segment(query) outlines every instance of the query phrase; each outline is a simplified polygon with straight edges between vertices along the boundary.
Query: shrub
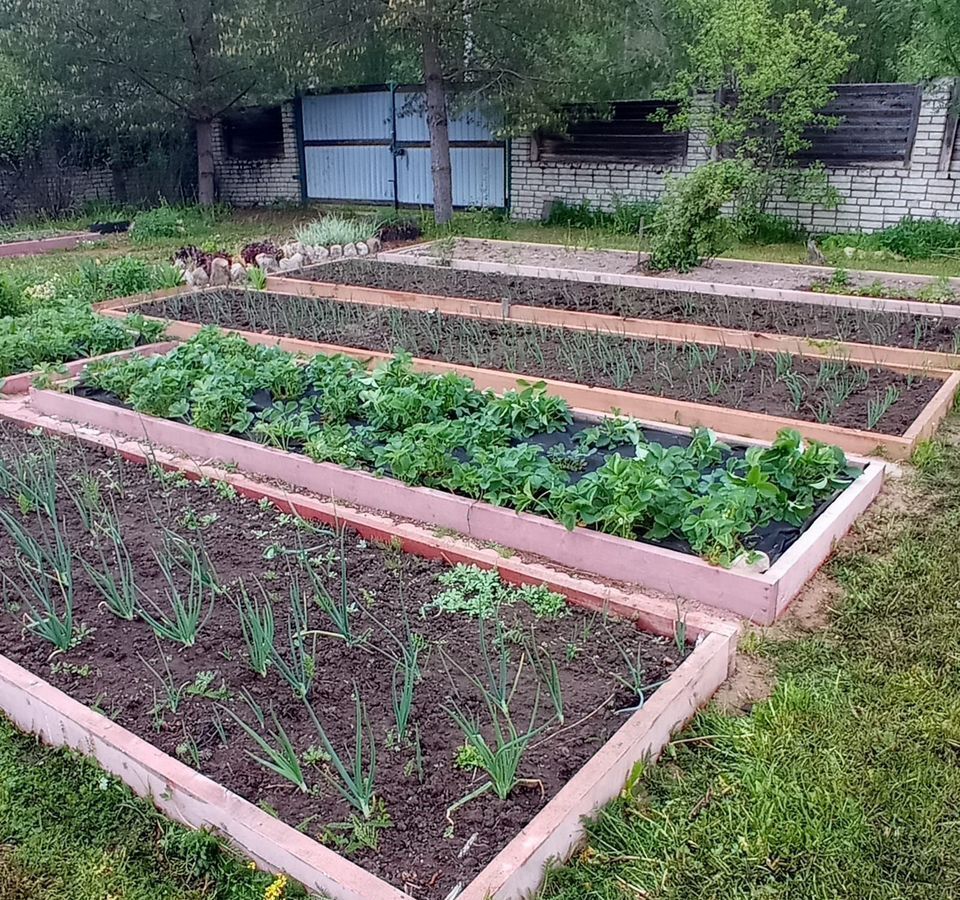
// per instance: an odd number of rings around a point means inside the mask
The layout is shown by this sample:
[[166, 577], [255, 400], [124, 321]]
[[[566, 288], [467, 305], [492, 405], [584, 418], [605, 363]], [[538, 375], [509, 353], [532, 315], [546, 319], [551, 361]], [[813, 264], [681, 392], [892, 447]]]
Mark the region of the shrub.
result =
[[154, 280], [154, 268], [144, 261], [133, 257], [123, 257], [109, 262], [105, 268], [103, 281], [106, 291], [117, 296], [125, 296], [150, 290], [153, 286]]
[[164, 205], [137, 214], [133, 221], [131, 232], [134, 242], [143, 242], [161, 238], [174, 238], [184, 235], [187, 229], [182, 209]]
[[960, 223], [951, 223], [938, 219], [920, 220], [909, 217], [903, 218], [898, 224], [870, 234], [836, 235], [827, 238], [823, 244], [825, 249], [837, 251], [850, 246], [867, 251], [885, 251], [910, 260], [928, 259], [939, 256], [960, 256]]
[[686, 271], [698, 265], [703, 258], [716, 255], [723, 247], [732, 230], [730, 222], [721, 218], [721, 208], [732, 201], [749, 182], [753, 174], [753, 167], [747, 162], [731, 159], [710, 162], [681, 178], [669, 180], [665, 195], [653, 219], [649, 265], [656, 270], [674, 269], [678, 271]]
[[301, 243], [308, 246], [327, 246], [336, 244], [355, 243], [367, 240], [375, 234], [376, 228], [372, 222], [345, 218], [335, 215], [329, 215], [303, 226], [298, 227], [295, 232], [296, 239]]

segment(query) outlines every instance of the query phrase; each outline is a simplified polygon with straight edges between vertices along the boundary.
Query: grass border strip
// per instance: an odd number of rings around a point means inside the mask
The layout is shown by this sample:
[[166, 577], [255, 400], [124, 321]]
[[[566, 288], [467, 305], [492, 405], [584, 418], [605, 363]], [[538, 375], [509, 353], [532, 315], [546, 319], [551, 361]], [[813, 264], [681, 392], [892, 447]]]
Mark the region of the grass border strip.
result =
[[[549, 391], [562, 397], [575, 409], [602, 415], [614, 410], [652, 424], [663, 423], [686, 427], [704, 426], [722, 434], [770, 443], [783, 428], [795, 429], [808, 438], [839, 446], [847, 452], [864, 456], [878, 454], [894, 460], [908, 459], [923, 436], [931, 434], [949, 411], [952, 400], [960, 390], [960, 371], [927, 370], [928, 377], [941, 377], [945, 383], [921, 411], [903, 436], [892, 435], [661, 397], [544, 378], [535, 380], [545, 383]], [[231, 328], [220, 328], [224, 332], [241, 336], [250, 343], [276, 347], [307, 356], [340, 354], [351, 357], [369, 365], [392, 359], [392, 354]], [[517, 388], [518, 382], [529, 382], [532, 378], [512, 373], [413, 357], [414, 370], [439, 374], [453, 372], [473, 380], [478, 388], [500, 392]], [[166, 323], [167, 337], [189, 339], [201, 330], [202, 324], [147, 316], [146, 320]], [[120, 310], [106, 310], [104, 315], [120, 317], [128, 314]]]
[[[602, 272], [587, 270], [482, 261], [465, 259], [453, 259], [443, 262], [444, 267], [483, 273], [555, 279], [692, 293], [698, 293], [826, 306], [834, 306], [875, 311], [897, 312], [946, 318], [960, 318], [960, 304], [944, 304], [888, 298], [863, 297], [849, 294], [836, 294], [719, 282], [711, 282], [643, 275]], [[404, 255], [399, 250], [377, 254], [377, 260], [399, 264], [434, 267], [442, 263], [438, 257]], [[562, 245], [538, 245], [525, 242], [488, 241], [513, 246], [549, 246], [555, 249]], [[896, 273], [864, 273], [907, 278], [922, 277]], [[728, 260], [734, 262], [758, 264], [748, 260]], [[827, 275], [834, 269], [825, 269]], [[960, 280], [954, 280], [960, 287]]]
[[559, 523], [539, 515], [521, 513], [430, 488], [409, 486], [395, 479], [344, 468], [331, 463], [315, 463], [308, 457], [63, 393], [33, 389], [29, 404], [40, 413], [127, 435], [153, 445], [171, 447], [190, 457], [226, 461], [256, 475], [288, 482], [297, 487], [352, 504], [400, 515], [538, 556], [572, 568], [694, 600], [746, 617], [760, 624], [770, 624], [824, 560], [852, 522], [870, 504], [882, 486], [884, 464], [868, 463], [862, 475], [831, 505], [836, 515], [819, 517], [794, 544], [791, 567], [775, 567], [765, 574], [714, 567], [698, 557], [585, 529], [568, 530]]
[[447, 315], [495, 321], [548, 326], [588, 332], [598, 331], [624, 337], [686, 343], [692, 342], [730, 349], [755, 350], [768, 353], [783, 353], [817, 359], [842, 359], [855, 363], [880, 366], [909, 373], [938, 368], [960, 369], [960, 354], [910, 348], [816, 339], [800, 336], [718, 327], [691, 323], [627, 317], [516, 304], [504, 304], [467, 298], [380, 289], [311, 280], [287, 275], [267, 277], [266, 290], [278, 294], [335, 300], [339, 302], [409, 310], [437, 312]]

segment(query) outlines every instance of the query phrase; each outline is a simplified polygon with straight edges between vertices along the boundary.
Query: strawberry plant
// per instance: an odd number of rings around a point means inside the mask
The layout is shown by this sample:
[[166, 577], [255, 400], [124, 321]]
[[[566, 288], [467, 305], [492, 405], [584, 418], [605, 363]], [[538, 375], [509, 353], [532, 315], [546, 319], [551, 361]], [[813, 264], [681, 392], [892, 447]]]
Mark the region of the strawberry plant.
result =
[[[186, 419], [207, 430], [243, 434], [286, 450], [300, 449], [313, 460], [369, 470], [413, 484], [445, 489], [500, 506], [548, 515], [570, 528], [589, 527], [627, 539], [682, 542], [710, 561], [727, 566], [752, 546], [751, 535], [773, 522], [797, 527], [856, 476], [839, 449], [803, 440], [797, 432], [783, 431], [770, 448], [754, 447], [736, 455], [707, 429], [693, 430], [688, 441], [666, 446], [646, 439], [636, 421], [614, 418], [578, 431], [572, 446], [560, 442], [547, 450], [522, 438], [564, 430], [573, 418], [564, 400], [548, 394], [543, 384], [527, 385], [498, 397], [455, 374], [437, 376], [414, 371], [409, 356], [401, 354], [370, 372], [352, 358], [316, 356], [307, 363], [279, 349], [252, 345], [237, 336], [206, 329], [164, 357], [111, 360], [90, 367], [84, 382], [111, 392], [143, 413]], [[254, 416], [254, 396], [266, 391], [273, 404]], [[596, 470], [583, 473], [589, 458], [599, 454], [603, 462]]]

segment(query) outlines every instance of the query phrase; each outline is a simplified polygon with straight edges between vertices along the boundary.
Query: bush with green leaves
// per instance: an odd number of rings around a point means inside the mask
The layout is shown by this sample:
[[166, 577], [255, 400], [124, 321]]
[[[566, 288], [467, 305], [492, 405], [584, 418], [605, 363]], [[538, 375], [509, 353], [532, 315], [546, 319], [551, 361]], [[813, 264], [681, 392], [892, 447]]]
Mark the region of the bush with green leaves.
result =
[[129, 316], [124, 321], [96, 315], [85, 302], [63, 301], [43, 306], [22, 315], [0, 319], [0, 377], [32, 370], [47, 364], [57, 364], [129, 348], [158, 340], [164, 330], [162, 323], [147, 322], [142, 316]]
[[740, 160], [728, 159], [707, 163], [686, 176], [668, 180], [666, 192], [655, 216], [651, 231], [650, 264], [653, 269], [687, 271], [697, 266], [703, 259], [718, 255], [733, 234], [732, 224], [721, 216], [724, 206], [731, 204], [756, 173], [751, 164]]

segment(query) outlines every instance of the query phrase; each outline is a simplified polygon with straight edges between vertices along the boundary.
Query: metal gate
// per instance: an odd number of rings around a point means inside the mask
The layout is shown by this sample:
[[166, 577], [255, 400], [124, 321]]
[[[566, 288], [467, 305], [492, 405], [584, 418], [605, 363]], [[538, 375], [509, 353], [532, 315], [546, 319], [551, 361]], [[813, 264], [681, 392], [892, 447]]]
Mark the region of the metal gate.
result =
[[[306, 198], [319, 200], [384, 203], [432, 206], [433, 194], [429, 140], [422, 87], [362, 89], [300, 98]], [[450, 117], [449, 124], [454, 206], [461, 207], [504, 207], [506, 203], [506, 143], [496, 139], [487, 123], [474, 111], [469, 110]]]

